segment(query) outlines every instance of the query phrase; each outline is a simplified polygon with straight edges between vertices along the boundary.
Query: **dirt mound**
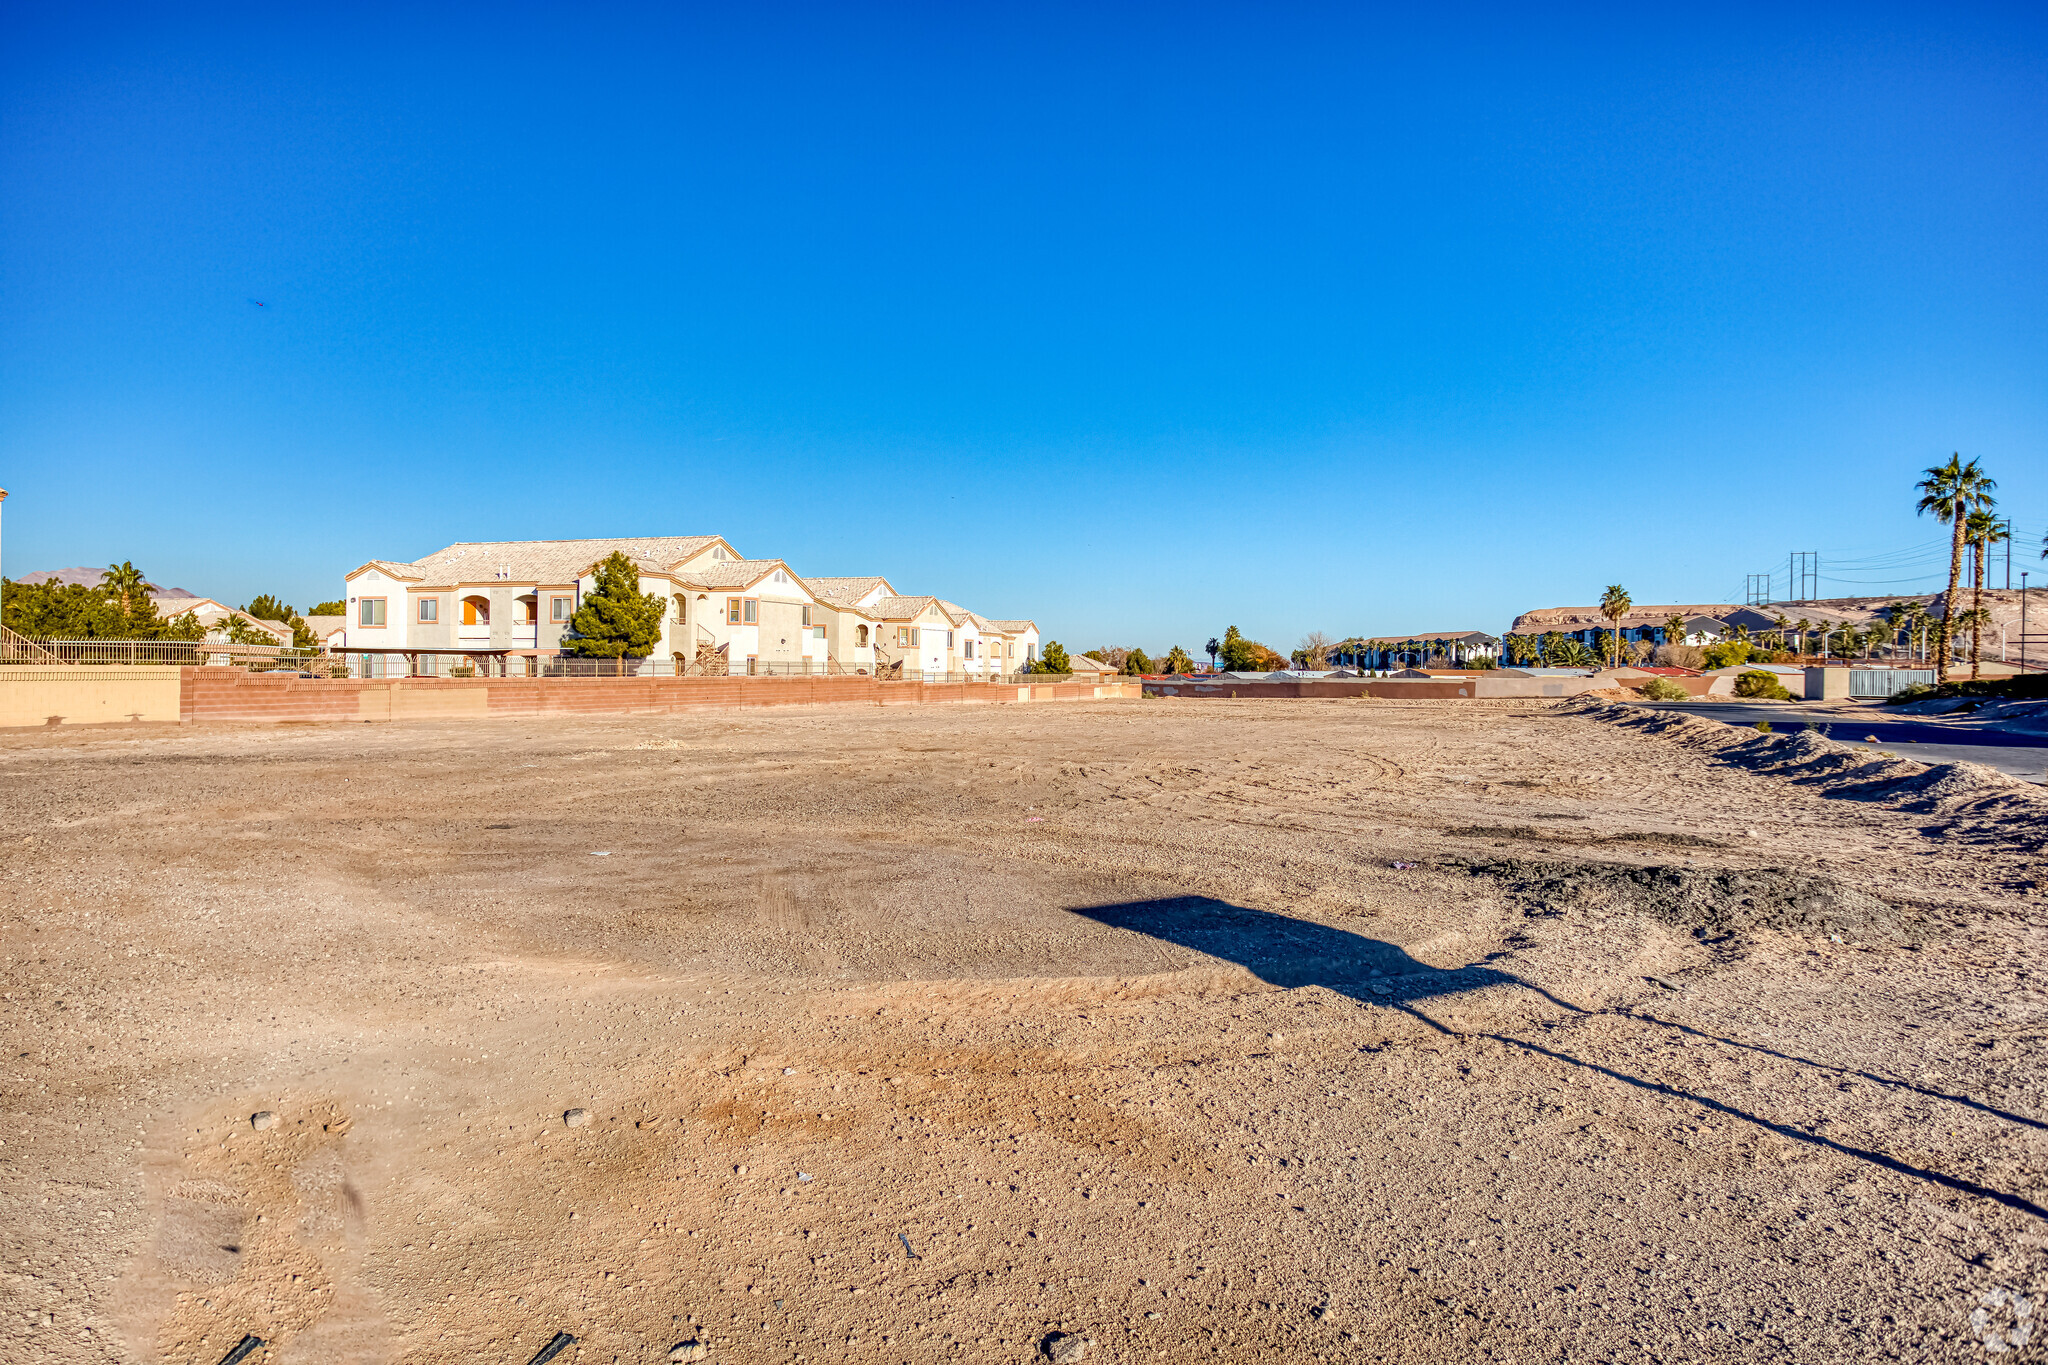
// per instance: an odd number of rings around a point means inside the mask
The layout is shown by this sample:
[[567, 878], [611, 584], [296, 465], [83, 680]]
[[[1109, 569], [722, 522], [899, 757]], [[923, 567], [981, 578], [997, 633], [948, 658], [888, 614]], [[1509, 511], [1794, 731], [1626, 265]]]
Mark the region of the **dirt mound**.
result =
[[1563, 709], [1626, 728], [1638, 730], [1695, 747], [1719, 749], [1740, 741], [1742, 736], [1726, 725], [1680, 712], [1659, 710], [1618, 701], [1575, 699]]
[[1948, 817], [1948, 831], [1972, 841], [2034, 852], [2048, 846], [2048, 790], [1983, 765], [1966, 762], [1927, 765], [1864, 746], [1831, 740], [1809, 730], [1787, 735], [1749, 735], [1724, 724], [1641, 707], [1596, 703], [1569, 708], [1589, 717], [1713, 751], [1721, 761], [1817, 787], [1829, 796], [1875, 802], [1914, 813]]
[[1813, 873], [1781, 868], [1721, 869], [1504, 859], [1456, 863], [1471, 875], [1496, 879], [1526, 916], [1542, 918], [1583, 910], [1635, 913], [1706, 936], [1763, 929], [1858, 938], [1916, 938], [1906, 914], [1874, 896]]

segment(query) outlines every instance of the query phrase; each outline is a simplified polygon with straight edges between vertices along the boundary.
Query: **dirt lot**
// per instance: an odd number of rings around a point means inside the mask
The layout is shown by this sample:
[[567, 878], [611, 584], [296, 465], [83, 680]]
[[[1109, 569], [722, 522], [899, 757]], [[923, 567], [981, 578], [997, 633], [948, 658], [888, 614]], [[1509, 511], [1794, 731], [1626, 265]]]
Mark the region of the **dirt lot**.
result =
[[37, 732], [0, 738], [6, 1116], [0, 1123], [0, 1359], [215, 1363], [248, 1332], [279, 1362], [526, 1362], [559, 1331], [578, 1337], [560, 1362], [708, 1361], [1029, 1361], [1053, 1332], [1087, 1341], [1086, 1360], [1962, 1360], [2041, 1328], [2006, 1360], [2041, 1359], [2048, 1328], [2048, 963], [2042, 796], [1985, 773], [1884, 762], [1815, 740], [1745, 740], [1730, 728], [1579, 703], [1133, 702], [670, 718]]

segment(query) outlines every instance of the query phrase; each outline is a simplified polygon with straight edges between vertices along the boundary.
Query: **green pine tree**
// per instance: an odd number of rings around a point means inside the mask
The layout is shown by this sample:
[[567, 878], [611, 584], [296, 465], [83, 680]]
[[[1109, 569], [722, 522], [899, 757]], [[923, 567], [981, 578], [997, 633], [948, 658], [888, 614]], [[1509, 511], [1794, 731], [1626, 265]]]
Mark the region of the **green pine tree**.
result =
[[668, 600], [659, 594], [641, 594], [637, 568], [624, 553], [615, 551], [597, 566], [595, 589], [586, 595], [570, 622], [570, 629], [561, 642], [562, 653], [584, 657], [647, 657], [660, 642]]

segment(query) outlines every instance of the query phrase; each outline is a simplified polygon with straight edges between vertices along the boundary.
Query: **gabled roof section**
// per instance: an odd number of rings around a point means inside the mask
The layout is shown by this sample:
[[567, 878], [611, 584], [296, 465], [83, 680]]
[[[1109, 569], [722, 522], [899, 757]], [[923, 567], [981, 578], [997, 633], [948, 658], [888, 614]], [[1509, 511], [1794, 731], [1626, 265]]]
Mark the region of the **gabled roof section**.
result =
[[1026, 619], [992, 619], [991, 624], [1000, 631], [1007, 634], [1019, 634], [1037, 629], [1034, 621]]
[[930, 596], [907, 596], [897, 595], [880, 598], [864, 609], [878, 619], [895, 620], [909, 620], [921, 614], [928, 606], [937, 605], [943, 613], [945, 607], [937, 598]]
[[939, 605], [958, 622], [971, 623], [980, 631], [991, 634], [1004, 634], [1013, 633], [1005, 624], [949, 601], [941, 600]]
[[815, 600], [823, 601], [812, 585], [780, 559], [734, 560], [700, 564], [676, 574], [677, 581], [693, 589], [730, 590], [745, 590], [755, 587], [777, 571], [784, 573], [793, 585]]
[[372, 560], [366, 566], [425, 587], [448, 587], [501, 580], [539, 584], [569, 583], [615, 551], [625, 553], [642, 572], [662, 573], [687, 557], [722, 541], [718, 536], [699, 535], [538, 541], [458, 542], [410, 563]]
[[424, 576], [419, 566], [405, 562], [370, 560], [344, 576], [344, 581], [351, 580], [369, 571], [377, 571], [388, 577], [404, 581], [417, 581]]
[[822, 598], [836, 603], [855, 604], [862, 597], [880, 588], [885, 596], [897, 596], [897, 591], [882, 575], [847, 577], [820, 577], [807, 580], [812, 590]]

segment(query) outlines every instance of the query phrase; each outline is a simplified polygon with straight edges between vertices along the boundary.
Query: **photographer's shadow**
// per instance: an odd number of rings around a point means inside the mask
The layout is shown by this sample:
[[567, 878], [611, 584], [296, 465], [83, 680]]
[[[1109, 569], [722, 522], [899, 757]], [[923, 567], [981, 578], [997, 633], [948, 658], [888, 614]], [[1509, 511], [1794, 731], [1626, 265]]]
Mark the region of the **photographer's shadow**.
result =
[[1071, 912], [1110, 927], [1124, 929], [1242, 966], [1260, 980], [1284, 988], [1319, 986], [1367, 1003], [1396, 1006], [1501, 984], [1527, 984], [1512, 975], [1483, 966], [1436, 968], [1415, 959], [1400, 947], [1353, 932], [1205, 897], [1179, 897], [1076, 908]]
[[[1341, 929], [1205, 897], [1178, 897], [1072, 909], [1077, 915], [1242, 966], [1260, 980], [1285, 989], [1319, 986], [1359, 1001], [1400, 1010], [1442, 1034], [1472, 1042], [1482, 1041], [1599, 1075], [1626, 1086], [1751, 1124], [1793, 1141], [1976, 1196], [2048, 1221], [2048, 1210], [2023, 1195], [1908, 1162], [1881, 1151], [1849, 1145], [1801, 1125], [1756, 1114], [1712, 1096], [1622, 1070], [1611, 1064], [1570, 1055], [1556, 1047], [1503, 1032], [1472, 1032], [1438, 1021], [1424, 1007], [1427, 1002], [1496, 985], [1517, 985], [1576, 1015], [1590, 1013], [1522, 978], [1481, 964], [1445, 969], [1423, 964], [1395, 945]], [[1885, 1085], [1962, 1104], [2009, 1121], [2042, 1128], [2042, 1121], [2006, 1112], [1969, 1097], [1944, 1095], [1902, 1081], [1871, 1076]], [[1648, 1027], [1676, 1027], [1632, 1012], [1629, 1017]], [[1819, 1065], [1787, 1054], [1772, 1053], [1801, 1066]], [[1744, 1045], [1700, 1033], [1702, 1037], [1734, 1048]]]

